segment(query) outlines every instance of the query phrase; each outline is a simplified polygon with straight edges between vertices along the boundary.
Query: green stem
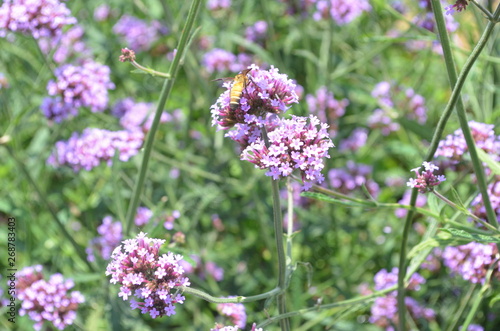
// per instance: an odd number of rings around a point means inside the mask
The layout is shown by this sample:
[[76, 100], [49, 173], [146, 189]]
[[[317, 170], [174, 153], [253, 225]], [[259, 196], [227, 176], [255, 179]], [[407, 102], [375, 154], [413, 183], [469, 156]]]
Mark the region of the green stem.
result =
[[212, 303], [244, 303], [253, 302], [273, 297], [281, 293], [283, 291], [279, 288], [274, 288], [273, 290], [258, 295], [246, 297], [242, 296], [239, 296], [231, 298], [227, 298], [215, 297], [200, 290], [188, 287], [178, 287], [182, 292], [196, 296], [205, 300]]
[[143, 66], [138, 63], [139, 62], [134, 61], [130, 61], [131, 64], [136, 68], [147, 73], [152, 75], [153, 76], [157, 76], [169, 79], [171, 78], [170, 74], [157, 71]]
[[472, 218], [479, 223], [480, 223], [485, 227], [495, 232], [499, 232], [497, 231], [499, 230], [488, 223], [484, 221], [475, 215], [462, 208], [459, 208], [456, 204], [445, 197], [438, 192], [434, 190], [431, 192], [447, 204], [454, 208], [455, 209], [459, 210], [463, 213]]
[[181, 37], [177, 48], [177, 52], [171, 65], [168, 74], [171, 78], [165, 80], [161, 92], [154, 119], [145, 144], [142, 162], [136, 182], [130, 204], [127, 213], [127, 225], [125, 234], [129, 236], [137, 208], [139, 204], [140, 198], [144, 184], [155, 135], [158, 128], [161, 116], [167, 100], [170, 94], [180, 66], [180, 61], [184, 56], [188, 43], [191, 32], [200, 6], [201, 0], [193, 0], [188, 15], [186, 22], [182, 31]]
[[[273, 212], [275, 236], [278, 259], [278, 288], [286, 289], [286, 260], [283, 239], [283, 221], [280, 203], [279, 186], [279, 181], [271, 178], [273, 202]], [[286, 313], [286, 297], [285, 290], [277, 296], [278, 312], [281, 315]], [[290, 324], [288, 319], [280, 320], [281, 331], [285, 331], [290, 330]]]
[[[281, 210], [279, 188], [279, 181], [272, 178], [271, 177], [273, 205], [273, 220], [277, 253], [278, 257], [278, 288], [284, 289], [277, 297], [278, 311], [280, 315], [286, 314], [286, 296], [285, 292], [287, 284], [286, 272], [287, 268], [283, 239], [283, 220]], [[290, 330], [290, 324], [289, 319], [282, 319], [280, 322], [281, 331], [286, 331]], [[269, 141], [266, 128], [262, 127], [261, 129], [263, 138], [266, 146], [269, 147]]]
[[10, 146], [6, 145], [5, 146], [8, 152], [17, 164], [22, 173], [23, 173], [30, 184], [33, 187], [42, 203], [49, 212], [58, 226], [62, 233], [65, 238], [68, 239], [71, 244], [80, 258], [88, 267], [90, 271], [95, 271], [94, 267], [87, 259], [85, 252], [76, 242], [73, 235], [68, 232], [63, 224], [59, 219], [56, 213], [46, 198], [47, 195], [42, 193], [36, 182], [30, 174], [25, 165], [25, 163], [21, 162], [14, 153]]

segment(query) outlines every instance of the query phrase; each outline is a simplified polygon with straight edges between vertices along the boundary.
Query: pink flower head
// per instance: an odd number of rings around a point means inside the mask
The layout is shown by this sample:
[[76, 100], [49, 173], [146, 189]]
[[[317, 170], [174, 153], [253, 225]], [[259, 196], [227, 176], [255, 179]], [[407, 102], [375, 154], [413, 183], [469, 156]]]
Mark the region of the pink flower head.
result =
[[221, 315], [229, 317], [232, 323], [243, 330], [245, 328], [247, 316], [246, 315], [245, 306], [240, 303], [223, 303], [217, 305], [217, 309]]
[[440, 168], [429, 162], [422, 162], [425, 169], [422, 173], [419, 173], [420, 167], [410, 170], [415, 172], [418, 178], [410, 178], [408, 182], [407, 181], [407, 186], [414, 188], [418, 188], [420, 193], [426, 193], [431, 191], [435, 188], [433, 187], [438, 185], [442, 182], [446, 180], [445, 175], [435, 175], [432, 173]]
[[[254, 163], [259, 169], [267, 169], [266, 175], [278, 179], [288, 176], [296, 169], [300, 170], [304, 184], [303, 190], [308, 190], [315, 183], [321, 183], [325, 179], [321, 172], [324, 167], [323, 158], [329, 158], [328, 150], [334, 146], [329, 137], [328, 129], [328, 125], [320, 122], [316, 116], [310, 114], [309, 118], [293, 116], [291, 119], [276, 119], [275, 126], [268, 130], [269, 146], [259, 137], [242, 151], [241, 159]], [[243, 126], [239, 126], [239, 130], [243, 130]]]
[[228, 89], [221, 94], [215, 104], [211, 106], [212, 119], [212, 125], [217, 125], [223, 129], [229, 128], [233, 126], [237, 123], [254, 125], [257, 122], [261, 121], [269, 114], [278, 114], [286, 112], [293, 103], [298, 103], [298, 97], [295, 91], [295, 85], [291, 79], [285, 74], [280, 74], [278, 69], [271, 66], [270, 70], [262, 70], [253, 64], [247, 68], [250, 69], [246, 76], [247, 81], [240, 95], [239, 104], [236, 109], [231, 109], [231, 92], [234, 82], [227, 82], [223, 85]]
[[73, 281], [69, 279], [65, 280], [61, 274], [53, 274], [47, 282], [41, 273], [42, 268], [39, 264], [38, 266], [24, 268], [17, 274], [18, 278], [16, 286], [18, 294], [17, 299], [21, 301], [21, 307], [18, 313], [22, 316], [27, 315], [35, 322], [34, 329], [41, 330], [45, 321], [50, 322], [57, 329], [62, 330], [67, 326], [73, 324], [79, 304], [85, 301], [83, 296], [79, 291], [68, 292], [74, 285]]
[[188, 278], [183, 276], [184, 270], [180, 264], [183, 257], [170, 252], [160, 255], [159, 250], [166, 240], [149, 238], [142, 231], [136, 238], [123, 241], [123, 245], [117, 247], [112, 253], [111, 260], [106, 269], [106, 275], [111, 275], [110, 283], [121, 284], [119, 296], [126, 300], [133, 296], [139, 300], [130, 299], [132, 309], [140, 309], [143, 314], [149, 313], [152, 318], [175, 315], [175, 303], [183, 303], [185, 299], [182, 295], [176, 292], [176, 288], [190, 285]]
[[8, 31], [15, 32], [19, 32], [30, 35], [37, 39], [44, 37], [54, 38], [59, 36], [62, 32], [63, 27], [77, 22], [76, 18], [72, 17], [70, 11], [66, 6], [64, 2], [57, 0], [5, 0], [0, 8], [0, 37], [5, 37]]

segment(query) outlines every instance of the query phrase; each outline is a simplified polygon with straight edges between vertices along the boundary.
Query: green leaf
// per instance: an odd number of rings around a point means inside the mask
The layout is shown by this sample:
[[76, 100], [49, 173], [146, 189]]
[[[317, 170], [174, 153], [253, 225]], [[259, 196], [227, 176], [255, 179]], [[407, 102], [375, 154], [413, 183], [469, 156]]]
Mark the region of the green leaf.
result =
[[500, 243], [500, 237], [496, 236], [492, 236], [473, 233], [464, 230], [453, 228], [445, 228], [447, 229], [442, 228], [441, 231], [450, 234], [452, 239], [462, 243], [459, 244], [465, 244], [470, 242], [489, 243]]
[[491, 170], [495, 175], [500, 175], [500, 163], [492, 159], [491, 155], [487, 154], [483, 149], [477, 148], [477, 152], [479, 157], [482, 162], [486, 163]]
[[318, 200], [323, 201], [330, 203], [348, 206], [353, 207], [375, 207], [375, 204], [371, 202], [357, 201], [346, 201], [337, 199], [326, 195], [321, 193], [306, 192], [302, 192], [301, 196], [311, 198]]

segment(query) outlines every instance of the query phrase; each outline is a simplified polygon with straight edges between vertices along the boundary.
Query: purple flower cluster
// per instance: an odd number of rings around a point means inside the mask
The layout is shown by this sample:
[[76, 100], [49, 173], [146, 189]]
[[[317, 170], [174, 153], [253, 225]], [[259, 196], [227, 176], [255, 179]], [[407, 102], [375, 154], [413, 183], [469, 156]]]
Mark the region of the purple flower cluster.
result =
[[[401, 200], [398, 201], [398, 204], [407, 205], [410, 203], [411, 194], [411, 190], [406, 190]], [[417, 198], [415, 206], [418, 207], [424, 207], [427, 202], [427, 197], [424, 195], [418, 195]], [[399, 209], [395, 209], [395, 213], [396, 217], [401, 218], [405, 218], [408, 212], [408, 210], [404, 208], [397, 208]]]
[[337, 131], [338, 127], [337, 123], [339, 118], [345, 114], [345, 110], [349, 103], [349, 99], [336, 100], [332, 92], [328, 91], [326, 87], [322, 86], [316, 91], [316, 95], [310, 94], [306, 95], [306, 101], [309, 107], [309, 111], [317, 116], [322, 122], [330, 124], [330, 136], [334, 137]]
[[[500, 161], [500, 136], [495, 135], [494, 129], [494, 125], [485, 124], [473, 121], [469, 121], [468, 125], [469, 125], [476, 147], [481, 149], [487, 153], [496, 161]], [[464, 161], [464, 155], [468, 150], [466, 142], [461, 129], [457, 129], [453, 134], [448, 135], [445, 139], [440, 141], [435, 155], [436, 157], [441, 156], [446, 158], [450, 161], [452, 165], [456, 165], [463, 161]]]
[[[371, 93], [373, 97], [377, 100], [381, 108], [375, 110], [373, 114], [369, 117], [368, 122], [369, 127], [381, 129], [383, 135], [387, 135], [391, 132], [399, 130], [399, 124], [392, 121], [392, 118], [396, 113], [406, 112], [406, 117], [412, 120], [415, 120], [421, 124], [425, 123], [427, 119], [425, 103], [425, 99], [420, 95], [415, 93], [413, 89], [409, 88], [404, 88], [400, 86], [396, 86], [386, 81], [382, 81], [375, 86]], [[399, 110], [397, 112], [393, 110], [395, 109]]]
[[135, 219], [134, 220], [135, 225], [139, 227], [139, 226], [143, 226], [148, 223], [153, 215], [153, 213], [149, 208], [143, 207], [138, 207]]
[[345, 151], [349, 150], [353, 152], [357, 151], [358, 150], [366, 144], [368, 136], [368, 130], [364, 128], [358, 128], [354, 129], [349, 137], [340, 141], [339, 146], [339, 150], [341, 151]]
[[101, 257], [105, 260], [109, 260], [112, 252], [115, 248], [121, 241], [123, 236], [122, 233], [122, 224], [118, 221], [113, 223], [113, 218], [110, 216], [106, 216], [103, 220], [101, 225], [96, 229], [100, 236], [92, 239], [86, 249], [87, 256], [87, 260], [91, 262], [95, 261], [94, 251], [99, 251]]
[[[398, 321], [397, 298], [397, 291], [393, 291], [383, 297], [378, 297], [371, 308], [371, 315], [369, 319], [370, 322], [386, 329], [387, 330], [394, 330], [393, 326], [397, 325]], [[432, 309], [423, 307], [414, 299], [410, 297], [405, 297], [405, 303], [408, 311], [415, 321], [419, 319], [432, 320], [435, 318], [435, 313]], [[383, 269], [376, 274], [374, 278], [376, 290], [382, 290], [393, 286], [397, 284], [398, 272], [399, 272], [398, 268], [393, 268], [391, 272], [387, 272], [387, 270]], [[419, 290], [421, 284], [425, 283], [425, 279], [415, 272], [410, 278], [408, 290]]]
[[169, 215], [165, 217], [165, 221], [163, 224], [164, 228], [168, 230], [172, 230], [173, 229], [175, 220], [179, 218], [181, 215], [179, 211], [178, 210], [174, 210], [171, 215]]
[[102, 4], [97, 7], [94, 10], [93, 16], [95, 21], [100, 22], [108, 20], [108, 19], [114, 15], [114, 13], [108, 4]]
[[[497, 219], [500, 223], [500, 180], [497, 175], [497, 181], [494, 182], [488, 185], [487, 191], [489, 199], [493, 209], [496, 213]], [[475, 198], [471, 203], [471, 208], [472, 213], [483, 220], [487, 220], [487, 216], [481, 194], [478, 194]]]
[[52, 38], [57, 37], [61, 34], [63, 27], [78, 22], [75, 18], [71, 16], [71, 13], [64, 3], [58, 0], [5, 0], [0, 8], [0, 37], [5, 37], [8, 31], [15, 32], [19, 32], [30, 35], [37, 39], [44, 37]]
[[111, 131], [94, 128], [86, 128], [80, 136], [75, 132], [68, 141], [60, 141], [56, 143], [56, 151], [49, 156], [47, 163], [57, 167], [64, 165], [70, 166], [74, 171], [78, 171], [82, 169], [89, 170], [97, 166], [102, 162], [106, 162], [110, 166], [116, 150], [118, 150], [120, 160], [125, 162], [138, 153], [143, 143], [144, 135], [141, 131]]
[[190, 255], [190, 259], [191, 258], [195, 264], [194, 266], [190, 263], [184, 260], [180, 261], [180, 265], [184, 268], [186, 274], [195, 274], [203, 280], [209, 275], [214, 278], [217, 282], [224, 280], [224, 269], [220, 267], [214, 262], [210, 261], [202, 262], [200, 256], [194, 255]]
[[439, 185], [442, 182], [446, 180], [445, 175], [435, 175], [434, 171], [439, 169], [439, 167], [429, 162], [423, 162], [422, 164], [425, 169], [422, 173], [419, 173], [420, 167], [410, 170], [414, 171], [417, 177], [416, 179], [410, 178], [406, 185], [413, 188], [418, 188], [419, 192], [425, 194], [425, 193], [433, 191], [435, 186]]
[[[132, 131], [138, 130], [145, 133], [150, 130], [154, 117], [155, 106], [152, 103], [136, 102], [131, 98], [126, 98], [116, 103], [112, 111], [113, 115], [119, 118], [121, 126], [127, 130]], [[172, 122], [173, 116], [163, 111], [160, 118], [160, 123]]]
[[[268, 169], [266, 175], [277, 179], [291, 175], [294, 169], [300, 169], [305, 190], [309, 189], [313, 183], [320, 183], [325, 179], [320, 171], [324, 168], [323, 158], [328, 157], [328, 151], [333, 145], [327, 131], [328, 125], [320, 122], [318, 118], [312, 115], [308, 118], [294, 116], [290, 119], [282, 119], [276, 115], [286, 112], [290, 108], [292, 103], [298, 103], [298, 97], [295, 91], [296, 87], [293, 81], [273, 67], [269, 70], [260, 70], [257, 66], [251, 65], [245, 79], [248, 83], [243, 87], [238, 106], [230, 105], [232, 84], [226, 83], [227, 90], [221, 94], [217, 101], [211, 108], [213, 118], [212, 125], [218, 125], [219, 129], [227, 129], [234, 126], [235, 130], [229, 131], [225, 136], [239, 143], [242, 149], [241, 159], [255, 164], [259, 169]], [[261, 136], [266, 131], [266, 140]]]
[[[474, 283], [480, 283], [484, 284], [486, 274], [493, 263], [495, 263], [498, 258], [498, 250], [495, 244], [491, 243], [487, 244], [483, 244], [473, 242], [463, 245], [454, 247], [450, 246], [445, 248], [442, 254], [444, 265], [450, 269], [452, 273], [460, 275], [464, 279]], [[498, 266], [495, 266], [493, 277], [500, 279], [500, 271]]]
[[17, 299], [21, 300], [21, 308], [18, 313], [22, 316], [27, 315], [35, 322], [34, 327], [35, 330], [41, 330], [45, 321], [50, 322], [58, 329], [63, 330], [67, 325], [72, 325], [76, 317], [76, 311], [81, 303], [86, 301], [79, 291], [68, 292], [74, 285], [73, 280], [65, 280], [61, 274], [53, 274], [46, 282], [41, 272], [43, 266], [37, 265], [38, 266], [28, 267], [23, 269], [16, 275], [18, 276], [16, 288], [18, 292]]
[[266, 21], [260, 20], [262, 21], [258, 21], [251, 26], [247, 27], [245, 31], [245, 37], [246, 39], [255, 43], [263, 43], [265, 40], [268, 26]]
[[291, 175], [294, 169], [299, 169], [301, 173], [304, 184], [303, 190], [309, 190], [314, 183], [323, 183], [324, 177], [321, 171], [324, 167], [323, 158], [329, 158], [328, 150], [334, 146], [329, 137], [327, 124], [321, 123], [317, 117], [310, 115], [308, 122], [307, 118], [294, 116], [290, 119], [278, 119], [274, 128], [268, 132], [269, 146], [260, 137], [255, 139], [241, 154], [241, 159], [254, 163], [259, 169], [268, 169], [267, 175], [277, 179]]
[[212, 11], [215, 11], [223, 9], [227, 9], [231, 7], [231, 0], [208, 0], [207, 3], [207, 8]]
[[[292, 103], [298, 103], [298, 97], [295, 91], [296, 86], [290, 78], [285, 74], [280, 74], [278, 69], [271, 66], [271, 70], [262, 70], [253, 64], [247, 68], [252, 69], [247, 75], [249, 82], [242, 92], [239, 106], [234, 110], [231, 109], [230, 102], [230, 94], [233, 83], [229, 82], [223, 83], [227, 90], [221, 94], [215, 104], [211, 106], [212, 119], [212, 125], [218, 124], [220, 128], [224, 129], [232, 127], [237, 123], [253, 126], [262, 124], [266, 120], [258, 117], [273, 113], [277, 114], [286, 112], [290, 108]], [[249, 128], [242, 128], [247, 131]]]
[[56, 63], [62, 63], [67, 61], [71, 57], [76, 55], [85, 56], [91, 53], [83, 40], [84, 30], [81, 26], [75, 25], [56, 38], [43, 38], [39, 40], [39, 44], [42, 51], [46, 54], [48, 54], [53, 51], [53, 58]]
[[220, 314], [229, 318], [232, 324], [242, 329], [245, 329], [246, 321], [247, 317], [245, 307], [242, 303], [223, 303], [217, 305], [217, 309]]
[[152, 44], [157, 41], [161, 33], [166, 34], [167, 32], [163, 26], [158, 22], [148, 23], [136, 17], [124, 14], [113, 27], [113, 32], [121, 37], [125, 42], [127, 47], [137, 52], [143, 51], [147, 51], [151, 48]]
[[446, 12], [447, 15], [451, 15], [455, 13], [456, 12], [460, 12], [466, 9], [468, 4], [468, 0], [456, 0], [455, 3], [455, 4], [448, 6], [445, 8]]
[[347, 194], [351, 193], [352, 191], [360, 188], [364, 185], [372, 196], [376, 197], [379, 192], [379, 187], [377, 183], [368, 177], [374, 172], [371, 166], [362, 164], [357, 164], [353, 161], [349, 159], [345, 169], [340, 168], [336, 168], [329, 170], [328, 175], [330, 186], [340, 193]]
[[152, 318], [175, 315], [175, 303], [184, 303], [185, 297], [174, 291], [178, 287], [190, 285], [188, 278], [183, 276], [184, 270], [179, 263], [183, 257], [169, 252], [160, 256], [159, 250], [166, 240], [149, 238], [142, 232], [134, 239], [123, 240], [123, 245], [117, 247], [112, 254], [112, 260], [107, 267], [106, 275], [111, 275], [111, 283], [121, 285], [119, 295], [124, 300], [128, 300], [130, 296], [134, 296], [141, 301], [130, 299], [130, 305], [131, 309], [140, 309], [142, 314], [149, 314]]
[[44, 100], [41, 109], [45, 116], [50, 119], [59, 121], [75, 113], [79, 107], [89, 107], [92, 112], [98, 112], [102, 111], [106, 108], [108, 101], [108, 89], [113, 89], [114, 85], [109, 79], [110, 70], [107, 66], [91, 61], [85, 61], [82, 66], [65, 65], [56, 69], [55, 73], [56, 77], [56, 81], [52, 80], [48, 83], [47, 88], [49, 95], [55, 96], [55, 100]]
[[[466, 331], [484, 331], [484, 328], [482, 326], [475, 324], [469, 324], [469, 325]], [[462, 326], [461, 326], [457, 329], [460, 331], [464, 331]]]
[[336, 24], [340, 25], [344, 25], [349, 23], [366, 11], [371, 11], [371, 6], [367, 0], [350, 1], [352, 0], [316, 0], [316, 12], [313, 13], [313, 17], [315, 20], [328, 19], [331, 17]]
[[215, 72], [220, 73], [229, 72], [238, 72], [244, 69], [250, 65], [252, 60], [250, 55], [243, 53], [236, 55], [228, 51], [219, 48], [215, 48], [205, 53], [202, 61], [204, 66], [209, 73], [213, 73]]

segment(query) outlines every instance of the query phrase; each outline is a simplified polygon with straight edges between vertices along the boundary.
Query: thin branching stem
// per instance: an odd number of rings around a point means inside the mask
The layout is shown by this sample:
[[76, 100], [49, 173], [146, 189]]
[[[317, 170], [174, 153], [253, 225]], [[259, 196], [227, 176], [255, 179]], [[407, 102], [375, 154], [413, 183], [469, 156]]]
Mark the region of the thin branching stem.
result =
[[128, 208], [127, 215], [127, 219], [126, 234], [129, 235], [134, 221], [135, 213], [138, 207], [144, 184], [155, 135], [158, 129], [161, 116], [167, 100], [170, 94], [182, 60], [189, 44], [190, 36], [193, 30], [195, 20], [197, 16], [201, 2], [201, 0], [193, 0], [189, 11], [188, 16], [181, 35], [176, 54], [168, 72], [170, 79], [165, 79], [157, 106], [156, 112], [144, 148], [142, 162], [135, 185], [131, 201]]

